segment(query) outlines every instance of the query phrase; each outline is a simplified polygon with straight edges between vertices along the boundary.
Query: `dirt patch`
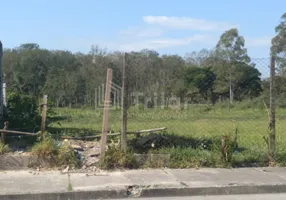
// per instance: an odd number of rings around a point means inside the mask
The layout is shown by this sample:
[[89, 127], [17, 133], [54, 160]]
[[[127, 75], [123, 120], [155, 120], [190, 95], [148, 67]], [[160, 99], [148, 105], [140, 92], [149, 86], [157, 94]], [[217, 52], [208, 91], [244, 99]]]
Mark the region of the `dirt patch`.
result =
[[42, 171], [51, 170], [58, 170], [66, 172], [79, 172], [88, 173], [100, 171], [95, 165], [99, 162], [100, 150], [100, 143], [96, 141], [91, 141], [69, 140], [65, 140], [60, 142], [57, 142], [59, 146], [67, 142], [71, 146], [75, 153], [77, 157], [81, 162], [82, 164], [80, 169], [68, 168], [64, 166], [52, 168], [42, 162], [39, 162], [38, 160], [30, 151], [31, 146], [26, 145], [22, 142], [14, 141], [9, 144], [10, 152], [0, 155], [1, 164], [0, 169], [4, 170], [11, 169], [26, 169], [30, 168], [30, 170]]
[[69, 171], [82, 172], [91, 172], [98, 171], [97, 167], [95, 165], [99, 162], [100, 150], [100, 143], [95, 141], [87, 141], [73, 140], [69, 140], [65, 139], [63, 142], [67, 143], [73, 148], [76, 155], [81, 162], [82, 163], [82, 167], [79, 169], [69, 169]]

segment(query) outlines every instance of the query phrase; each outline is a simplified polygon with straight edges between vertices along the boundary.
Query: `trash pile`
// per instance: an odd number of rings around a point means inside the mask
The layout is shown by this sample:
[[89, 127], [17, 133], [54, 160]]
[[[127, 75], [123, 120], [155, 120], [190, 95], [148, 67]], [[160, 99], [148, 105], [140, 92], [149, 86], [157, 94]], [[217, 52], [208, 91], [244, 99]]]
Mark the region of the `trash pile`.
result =
[[66, 142], [73, 148], [75, 153], [77, 157], [81, 162], [82, 163], [82, 167], [79, 169], [72, 169], [68, 171], [85, 172], [91, 172], [96, 171], [98, 170], [95, 164], [99, 162], [100, 150], [100, 143], [95, 141], [89, 141], [73, 140], [69, 140], [65, 139], [64, 142]]

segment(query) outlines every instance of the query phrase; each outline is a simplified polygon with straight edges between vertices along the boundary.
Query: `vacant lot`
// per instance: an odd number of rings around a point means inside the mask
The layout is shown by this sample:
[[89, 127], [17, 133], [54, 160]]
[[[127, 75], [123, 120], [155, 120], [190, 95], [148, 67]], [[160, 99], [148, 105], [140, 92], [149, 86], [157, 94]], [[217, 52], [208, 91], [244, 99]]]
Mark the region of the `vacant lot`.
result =
[[[266, 109], [241, 109], [233, 108], [230, 110], [226, 108], [213, 108], [202, 106], [196, 106], [183, 111], [179, 110], [163, 109], [142, 109], [130, 108], [128, 112], [128, 131], [133, 131], [153, 128], [166, 127], [168, 131], [164, 134], [170, 135], [170, 138], [175, 145], [171, 148], [170, 146], [166, 147], [162, 146], [157, 149], [150, 149], [150, 151], [171, 153], [171, 160], [170, 167], [185, 167], [208, 166], [217, 167], [221, 166], [220, 157], [220, 151], [208, 148], [208, 145], [214, 141], [219, 145], [219, 137], [225, 134], [231, 134], [234, 136], [236, 125], [238, 129], [238, 141], [239, 149], [235, 152], [232, 164], [235, 166], [261, 166], [266, 164], [267, 156], [267, 148], [262, 136], [267, 136], [268, 122], [268, 115]], [[72, 109], [63, 108], [55, 110], [60, 121], [54, 122], [51, 125], [57, 133], [73, 136], [97, 134], [101, 132], [102, 110], [98, 109]], [[286, 162], [286, 109], [277, 109], [277, 158], [280, 165]], [[114, 110], [110, 109], [109, 123], [110, 131], [115, 132], [120, 132], [121, 123], [120, 110]]]

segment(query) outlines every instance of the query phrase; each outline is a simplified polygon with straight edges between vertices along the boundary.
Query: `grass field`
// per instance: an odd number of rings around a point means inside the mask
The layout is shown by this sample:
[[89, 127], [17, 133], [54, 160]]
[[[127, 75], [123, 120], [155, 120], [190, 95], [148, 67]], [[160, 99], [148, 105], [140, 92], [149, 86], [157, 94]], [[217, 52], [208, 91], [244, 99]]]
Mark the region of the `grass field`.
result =
[[[149, 109], [140, 109], [131, 108], [128, 112], [128, 131], [163, 127], [167, 127], [167, 134], [173, 134], [172, 139], [182, 143], [175, 148], [163, 147], [156, 150], [158, 152], [171, 153], [171, 160], [170, 167], [185, 167], [206, 166], [218, 167], [221, 166], [220, 157], [220, 152], [218, 151], [196, 148], [192, 148], [194, 143], [203, 143], [208, 140], [212, 140], [225, 134], [234, 134], [236, 122], [238, 129], [238, 143], [240, 150], [234, 154], [233, 163], [234, 166], [265, 165], [267, 160], [267, 148], [262, 136], [267, 136], [268, 124], [268, 115], [266, 109], [240, 109], [232, 108], [230, 111], [225, 108], [216, 108], [194, 107], [187, 110]], [[59, 122], [54, 122], [49, 126], [60, 130], [61, 134], [72, 135], [91, 135], [101, 132], [102, 110], [98, 109], [74, 109], [62, 108], [56, 110], [57, 115], [62, 118]], [[286, 164], [286, 109], [278, 109], [276, 121], [277, 143], [277, 159], [279, 164]], [[109, 127], [114, 132], [120, 132], [121, 123], [120, 110], [110, 110], [109, 117]]]

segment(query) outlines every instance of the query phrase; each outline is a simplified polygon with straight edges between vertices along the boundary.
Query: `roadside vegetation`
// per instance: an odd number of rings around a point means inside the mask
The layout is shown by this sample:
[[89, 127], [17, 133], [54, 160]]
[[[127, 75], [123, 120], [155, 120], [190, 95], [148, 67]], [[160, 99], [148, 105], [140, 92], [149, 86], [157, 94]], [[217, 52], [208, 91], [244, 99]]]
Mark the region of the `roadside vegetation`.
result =
[[[267, 149], [263, 136], [267, 136], [268, 122], [268, 114], [262, 103], [262, 107], [258, 104], [250, 108], [245, 104], [241, 104], [233, 105], [231, 110], [222, 105], [213, 107], [199, 106], [191, 107], [187, 110], [157, 109], [149, 109], [139, 110], [131, 107], [128, 113], [131, 117], [128, 121], [128, 131], [134, 131], [162, 127], [167, 127], [166, 131], [158, 134], [153, 145], [142, 146], [138, 145], [138, 139], [131, 135], [128, 139], [130, 152], [144, 154], [170, 154], [170, 159], [168, 166], [174, 168], [205, 167], [220, 167], [231, 166], [235, 167], [258, 166], [268, 166]], [[61, 109], [55, 109], [59, 116], [65, 116], [59, 123], [51, 123], [52, 129], [69, 136], [87, 136], [101, 131], [102, 110], [86, 109], [72, 109], [65, 108]], [[277, 165], [283, 165], [286, 163], [285, 150], [286, 142], [285, 136], [286, 122], [286, 109], [280, 107], [277, 111]], [[117, 110], [110, 110], [109, 124], [110, 132], [120, 132], [121, 126], [120, 116], [121, 112]], [[118, 163], [113, 163], [120, 160], [124, 163], [121, 158], [124, 154], [119, 151], [120, 147], [114, 147], [106, 153], [114, 156], [108, 156], [109, 162], [123, 166]], [[221, 140], [223, 135], [228, 136], [226, 142], [229, 146], [226, 149], [228, 155], [228, 159], [223, 158], [221, 147]], [[237, 146], [235, 146], [235, 137], [237, 133]], [[142, 134], [142, 137], [148, 137], [149, 134]], [[114, 141], [120, 138], [113, 137]]]
[[[128, 113], [127, 132], [133, 132], [139, 130], [166, 127], [165, 132], [148, 134], [144, 133], [139, 139], [132, 135], [128, 136], [128, 152], [122, 152], [118, 146], [110, 146], [100, 163], [102, 168], [108, 169], [121, 168], [138, 168], [138, 157], [134, 160], [134, 155], [150, 155], [142, 167], [156, 167], [165, 166], [175, 168], [202, 167], [228, 167], [265, 166], [269, 165], [270, 151], [266, 143], [269, 132], [270, 83], [275, 82], [273, 87], [276, 110], [276, 138], [275, 165], [286, 165], [286, 103], [285, 99], [286, 95], [286, 42], [286, 13], [281, 16], [281, 21], [275, 29], [277, 35], [272, 39], [271, 58], [276, 68], [275, 76], [269, 77], [270, 58], [251, 58], [248, 54], [244, 39], [237, 28], [226, 30], [221, 35], [214, 48], [188, 53], [184, 57], [177, 55], [161, 55], [156, 51], [146, 49], [124, 53], [127, 91], [126, 89]], [[52, 160], [55, 165], [70, 165], [74, 167], [81, 166], [75, 152], [84, 152], [83, 146], [88, 144], [71, 146], [59, 139], [63, 136], [79, 137], [99, 134], [102, 129], [104, 86], [107, 68], [112, 69], [112, 82], [111, 107], [109, 115], [109, 133], [117, 133], [121, 131], [120, 86], [122, 85], [123, 53], [117, 51], [109, 52], [94, 44], [88, 53], [74, 53], [63, 50], [47, 50], [34, 43], [26, 43], [3, 51], [3, 71], [8, 93], [5, 121], [9, 121], [8, 129], [36, 133], [40, 131], [41, 117], [40, 101], [44, 93], [48, 98], [47, 134], [34, 137], [6, 134], [5, 143], [0, 143], [0, 153], [7, 152], [8, 145], [12, 152], [29, 146], [23, 150], [43, 158]], [[153, 164], [160, 154], [167, 160]], [[99, 155], [97, 151], [88, 157], [93, 158]], [[87, 149], [98, 150], [95, 144]], [[174, 102], [180, 101], [181, 105], [177, 107]], [[119, 140], [118, 135], [111, 139]]]

